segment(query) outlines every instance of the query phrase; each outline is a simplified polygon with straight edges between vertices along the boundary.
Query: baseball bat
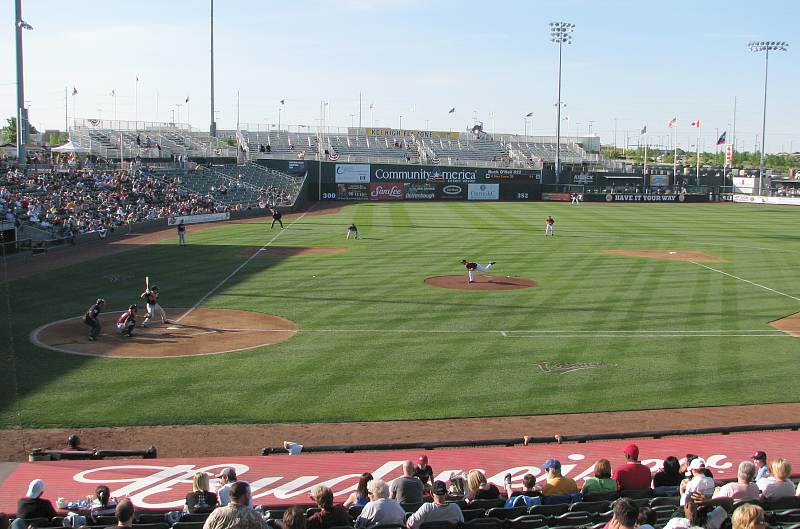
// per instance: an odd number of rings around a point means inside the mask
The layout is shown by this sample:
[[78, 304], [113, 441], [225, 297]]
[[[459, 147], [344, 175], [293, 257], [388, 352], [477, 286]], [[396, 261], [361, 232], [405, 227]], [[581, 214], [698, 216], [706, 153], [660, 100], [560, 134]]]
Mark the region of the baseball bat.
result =
[[146, 290], [149, 290], [149, 276], [146, 276], [145, 278]]

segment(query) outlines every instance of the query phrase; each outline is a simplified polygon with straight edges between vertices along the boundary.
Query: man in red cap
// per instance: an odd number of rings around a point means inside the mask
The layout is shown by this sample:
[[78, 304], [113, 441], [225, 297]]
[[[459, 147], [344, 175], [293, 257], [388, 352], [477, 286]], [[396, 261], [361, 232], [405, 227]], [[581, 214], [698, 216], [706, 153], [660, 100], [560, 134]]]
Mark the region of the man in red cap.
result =
[[428, 463], [428, 459], [426, 455], [420, 455], [415, 470], [414, 475], [422, 481], [425, 489], [429, 491], [433, 483], [433, 472], [432, 468]]
[[639, 447], [635, 444], [630, 444], [623, 448], [627, 463], [616, 468], [612, 477], [617, 481], [619, 490], [623, 490], [627, 491], [634, 490], [643, 490], [651, 488], [651, 473], [649, 468], [639, 462]]

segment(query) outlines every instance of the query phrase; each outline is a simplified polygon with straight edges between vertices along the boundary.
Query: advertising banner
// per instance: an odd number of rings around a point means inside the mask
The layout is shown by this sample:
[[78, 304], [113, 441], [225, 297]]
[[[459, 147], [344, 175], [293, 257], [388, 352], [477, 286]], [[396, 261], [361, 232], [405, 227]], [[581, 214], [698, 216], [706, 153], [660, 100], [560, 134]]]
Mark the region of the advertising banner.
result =
[[397, 181], [406, 182], [454, 183], [493, 183], [511, 181], [537, 182], [541, 179], [540, 173], [524, 169], [494, 168], [483, 168], [448, 166], [393, 165], [387, 164], [370, 164], [371, 182]]
[[590, 184], [594, 183], [594, 175], [590, 174], [577, 174], [573, 176], [573, 184]]
[[405, 200], [432, 200], [436, 198], [436, 185], [429, 183], [405, 183]]
[[436, 199], [451, 200], [465, 200], [467, 197], [467, 185], [463, 184], [438, 184], [436, 187]]
[[371, 183], [369, 186], [369, 199], [381, 201], [390, 200], [404, 200], [404, 183]]
[[306, 161], [300, 161], [294, 160], [296, 161], [288, 161], [288, 165], [287, 170], [288, 174], [303, 175], [306, 171]]
[[500, 200], [505, 201], [534, 201], [541, 200], [541, 186], [536, 182], [506, 182], [499, 184]]
[[337, 184], [337, 195], [333, 197], [322, 197], [325, 198], [332, 198], [342, 200], [353, 200], [360, 201], [369, 199], [369, 184]]
[[551, 193], [545, 192], [547, 193], [542, 193], [542, 201], [560, 201], [567, 202], [571, 201], [571, 197], [570, 193], [560, 193], [562, 192], [555, 193]]
[[697, 202], [709, 202], [709, 195], [685, 195], [681, 194], [675, 195], [641, 194], [610, 193], [606, 194], [584, 194], [583, 197], [585, 202], [602, 202], [615, 203], [622, 202], [645, 203], [674, 203]]
[[766, 204], [781, 205], [789, 205], [800, 206], [800, 197], [772, 197], [758, 196], [739, 194], [735, 194], [733, 197], [733, 202], [740, 203]]
[[203, 214], [182, 216], [172, 217], [168, 217], [167, 222], [169, 226], [180, 224], [181, 220], [185, 224], [192, 224], [201, 223], [222, 221], [230, 219], [230, 214], [228, 211], [223, 213]]
[[499, 184], [468, 184], [468, 200], [499, 200]]
[[336, 164], [335, 169], [335, 183], [370, 183], [370, 164]]
[[650, 187], [664, 187], [669, 186], [669, 175], [650, 175]]

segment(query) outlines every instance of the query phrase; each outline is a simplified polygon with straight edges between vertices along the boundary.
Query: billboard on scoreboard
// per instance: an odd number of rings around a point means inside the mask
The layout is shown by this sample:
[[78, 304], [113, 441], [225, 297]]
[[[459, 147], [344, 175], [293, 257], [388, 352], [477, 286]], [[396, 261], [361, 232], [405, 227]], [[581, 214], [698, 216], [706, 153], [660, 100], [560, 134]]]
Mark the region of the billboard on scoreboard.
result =
[[370, 183], [370, 164], [335, 164], [335, 181], [337, 184], [342, 183]]

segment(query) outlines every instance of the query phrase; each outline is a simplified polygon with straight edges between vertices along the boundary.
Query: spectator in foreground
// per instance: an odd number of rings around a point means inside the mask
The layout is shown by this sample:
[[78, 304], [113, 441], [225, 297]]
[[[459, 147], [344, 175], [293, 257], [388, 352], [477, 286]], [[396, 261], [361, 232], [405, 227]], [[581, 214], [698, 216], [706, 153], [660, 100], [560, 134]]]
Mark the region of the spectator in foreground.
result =
[[639, 509], [631, 499], [627, 498], [620, 498], [613, 503], [613, 515], [611, 520], [608, 525], [609, 529], [632, 529], [636, 527], [639, 514]]
[[571, 478], [562, 476], [561, 471], [561, 463], [556, 459], [551, 458], [546, 461], [541, 468], [547, 472], [547, 481], [541, 488], [543, 496], [566, 496], [575, 493], [579, 490], [575, 481]]
[[334, 506], [333, 499], [333, 493], [329, 487], [322, 485], [317, 485], [311, 491], [311, 496], [315, 503], [321, 510], [308, 517], [307, 524], [308, 529], [325, 529], [336, 526], [348, 526], [352, 525], [352, 520], [346, 509], [342, 506]]
[[652, 486], [656, 495], [677, 495], [680, 486], [685, 477], [680, 470], [680, 462], [676, 456], [668, 456], [663, 462], [662, 469], [655, 473], [652, 480]]
[[715, 487], [714, 480], [706, 475], [706, 470], [705, 459], [698, 457], [690, 461], [687, 469], [692, 475], [691, 479], [681, 485], [681, 496], [680, 505], [683, 506], [689, 501], [693, 493], [698, 492], [708, 497], [712, 497]]
[[[229, 491], [232, 484], [238, 482], [237, 474], [234, 468], [230, 467], [225, 467], [216, 478], [220, 479], [223, 485], [216, 493], [219, 506], [224, 506], [228, 504], [229, 500]], [[249, 504], [252, 508], [252, 497]], [[247, 482], [242, 482], [249, 486]]]
[[772, 500], [795, 495], [795, 485], [789, 480], [792, 470], [791, 464], [786, 460], [782, 458], [772, 461], [770, 467], [772, 476], [760, 479], [756, 483], [761, 491], [760, 500]]
[[767, 454], [763, 451], [759, 450], [754, 453], [752, 460], [756, 467], [756, 474], [754, 480], [757, 481], [763, 478], [769, 477], [770, 473], [769, 471], [769, 467], [767, 463]]
[[421, 503], [423, 500], [423, 483], [415, 475], [415, 465], [412, 461], [408, 460], [403, 463], [403, 476], [397, 478], [391, 482], [390, 489], [390, 498], [396, 500], [401, 503]]
[[762, 507], [752, 504], [745, 504], [740, 506], [733, 512], [732, 519], [732, 525], [733, 529], [764, 529], [766, 526], [765, 512]]
[[654, 529], [657, 522], [657, 513], [651, 508], [647, 506], [639, 507], [639, 512], [637, 520], [637, 529]]
[[584, 484], [581, 490], [583, 495], [591, 495], [591, 494], [616, 492], [618, 489], [617, 482], [611, 476], [611, 467], [610, 462], [606, 459], [600, 459], [595, 463], [594, 470], [594, 476], [585, 479]]
[[250, 491], [248, 483], [237, 481], [230, 484], [229, 489], [229, 502], [226, 506], [215, 509], [204, 522], [203, 529], [267, 529], [267, 524], [261, 515], [250, 506]]
[[473, 469], [467, 474], [467, 486], [468, 490], [466, 500], [469, 502], [480, 499], [496, 499], [500, 497], [500, 491], [494, 484], [488, 483], [486, 478], [483, 472], [479, 470]]
[[282, 520], [282, 524], [283, 529], [306, 529], [307, 525], [307, 519], [302, 508], [298, 506], [291, 506], [284, 514]]
[[422, 482], [425, 489], [430, 489], [433, 483], [433, 472], [432, 468], [428, 463], [428, 457], [425, 455], [420, 455], [418, 459], [414, 474]]
[[192, 487], [192, 492], [188, 493], [185, 498], [185, 508], [187, 512], [192, 514], [201, 513], [209, 513], [217, 507], [218, 503], [217, 495], [209, 490], [209, 476], [204, 472], [198, 472], [193, 476]]
[[617, 481], [619, 490], [646, 490], [650, 488], [651, 480], [651, 473], [649, 468], [638, 461], [639, 457], [639, 447], [635, 444], [631, 443], [624, 448], [624, 452], [626, 459], [626, 463], [616, 468], [613, 475], [613, 479]]
[[39, 479], [33, 479], [30, 483], [25, 497], [18, 500], [17, 509], [16, 513], [18, 518], [24, 519], [43, 518], [50, 520], [57, 514], [51, 502], [41, 497], [45, 489], [45, 485], [43, 481]]
[[115, 499], [111, 498], [109, 486], [101, 485], [95, 489], [95, 496], [92, 502], [89, 515], [92, 520], [96, 520], [100, 516], [114, 516], [117, 503]]
[[727, 513], [724, 508], [717, 506], [711, 509], [711, 505], [700, 506], [697, 499], [703, 496], [701, 494], [688, 499], [684, 506], [684, 517], [673, 517], [664, 527], [664, 529], [687, 529], [690, 527], [701, 527], [707, 529], [719, 529], [724, 523], [727, 518]]
[[413, 514], [409, 518], [406, 524], [408, 529], [416, 529], [428, 522], [437, 522], [464, 523], [464, 518], [460, 506], [456, 503], [447, 503], [447, 485], [442, 481], [437, 480], [433, 484], [431, 491], [433, 498], [433, 502], [426, 502]]
[[534, 497], [541, 496], [541, 490], [536, 485], [536, 479], [534, 475], [529, 473], [525, 474], [522, 479], [523, 489], [522, 491], [514, 491], [511, 483], [512, 481], [512, 477], [510, 473], [505, 475], [504, 483], [507, 496], [510, 498], [518, 496], [523, 496]]
[[374, 478], [371, 473], [366, 472], [362, 474], [359, 480], [356, 491], [352, 492], [350, 496], [344, 501], [343, 506], [347, 508], [354, 506], [365, 506], [369, 501], [367, 487], [368, 482]]
[[373, 479], [367, 485], [368, 493], [371, 501], [366, 504], [360, 514], [355, 521], [355, 529], [371, 529], [378, 525], [385, 525], [389, 524], [404, 525], [405, 521], [405, 511], [398, 501], [389, 498], [389, 487], [383, 480], [377, 479]]
[[733, 499], [735, 503], [738, 502], [758, 499], [760, 492], [759, 488], [753, 481], [756, 471], [755, 465], [749, 461], [741, 461], [738, 467], [737, 476], [737, 481], [728, 483], [716, 489], [713, 495], [713, 498], [727, 497]]
[[131, 500], [127, 498], [123, 498], [117, 505], [115, 512], [117, 520], [117, 527], [124, 527], [128, 528], [132, 527], [135, 511], [134, 506]]

